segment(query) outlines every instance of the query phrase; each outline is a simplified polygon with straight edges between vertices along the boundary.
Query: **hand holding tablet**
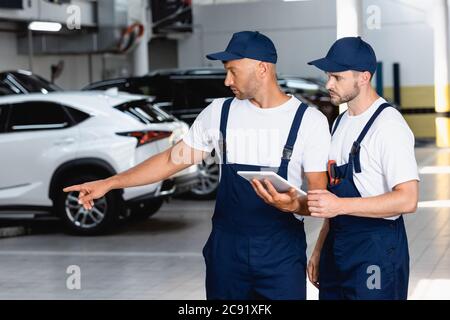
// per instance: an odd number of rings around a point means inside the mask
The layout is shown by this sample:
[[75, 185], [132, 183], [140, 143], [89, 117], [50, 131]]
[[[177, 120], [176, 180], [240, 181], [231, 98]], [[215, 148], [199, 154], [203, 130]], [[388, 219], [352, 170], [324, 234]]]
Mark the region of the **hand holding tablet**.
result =
[[308, 194], [302, 190], [289, 182], [274, 172], [270, 171], [238, 171], [237, 173], [244, 178], [250, 182], [254, 179], [258, 180], [262, 182], [266, 179], [269, 180], [277, 191], [277, 192], [282, 193], [288, 192], [290, 188], [294, 188], [299, 196], [305, 196]]

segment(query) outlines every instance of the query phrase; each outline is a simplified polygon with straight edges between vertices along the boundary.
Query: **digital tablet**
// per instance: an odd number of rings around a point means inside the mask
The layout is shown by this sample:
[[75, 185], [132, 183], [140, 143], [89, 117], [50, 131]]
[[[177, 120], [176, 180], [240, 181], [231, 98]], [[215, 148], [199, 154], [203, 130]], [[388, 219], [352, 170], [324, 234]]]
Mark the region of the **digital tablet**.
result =
[[238, 171], [237, 173], [244, 178], [250, 182], [254, 179], [258, 180], [262, 182], [265, 179], [269, 180], [277, 191], [277, 192], [282, 193], [289, 191], [290, 188], [294, 188], [298, 194], [303, 196], [308, 195], [304, 191], [297, 187], [292, 184], [280, 176], [276, 173], [271, 171]]

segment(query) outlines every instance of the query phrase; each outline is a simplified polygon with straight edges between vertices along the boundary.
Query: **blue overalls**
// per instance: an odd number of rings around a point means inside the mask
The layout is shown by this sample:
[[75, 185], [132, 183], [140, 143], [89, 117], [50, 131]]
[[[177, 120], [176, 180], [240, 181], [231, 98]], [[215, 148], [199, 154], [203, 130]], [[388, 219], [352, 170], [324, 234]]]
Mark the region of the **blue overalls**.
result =
[[[359, 217], [348, 215], [342, 215], [330, 219], [330, 228], [321, 252], [319, 268], [319, 299], [390, 299], [407, 299], [409, 272], [409, 257], [406, 233], [402, 216], [395, 220]], [[391, 106], [386, 103], [379, 107], [370, 119], [353, 145], [349, 157], [348, 163], [335, 167], [336, 178], [341, 179], [335, 184], [329, 183], [328, 190], [339, 197], [362, 197], [353, 180], [353, 169], [357, 173], [361, 172], [359, 156], [361, 143], [373, 123], [382, 111]], [[332, 135], [334, 134], [344, 113], [337, 118]]]
[[238, 171], [257, 171], [273, 169], [281, 176], [287, 180], [288, 165], [307, 104], [301, 104], [296, 112], [283, 153], [280, 168], [272, 168], [227, 162], [226, 140], [228, 116], [232, 99], [227, 99], [222, 107], [220, 129], [222, 136], [222, 152], [221, 177], [212, 224], [212, 231], [203, 249], [206, 266], [206, 286], [207, 300], [230, 299], [236, 300], [263, 299], [281, 299], [285, 300], [306, 299], [306, 242], [303, 223], [290, 213], [283, 212], [266, 203], [257, 195], [249, 182], [237, 174]]

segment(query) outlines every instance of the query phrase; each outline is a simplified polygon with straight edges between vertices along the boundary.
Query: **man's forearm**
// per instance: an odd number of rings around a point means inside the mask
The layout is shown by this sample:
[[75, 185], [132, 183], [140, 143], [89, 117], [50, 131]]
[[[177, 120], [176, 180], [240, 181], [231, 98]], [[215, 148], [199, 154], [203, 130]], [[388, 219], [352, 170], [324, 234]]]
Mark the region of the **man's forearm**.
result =
[[321, 229], [317, 240], [313, 252], [317, 252], [317, 253], [321, 252], [322, 248], [326, 238], [329, 231], [329, 219], [325, 218]]
[[416, 211], [417, 202], [414, 197], [403, 191], [395, 191], [394, 191], [373, 197], [357, 198], [340, 198], [341, 206], [341, 210], [343, 214], [365, 217], [380, 218], [384, 218], [394, 216], [405, 213], [410, 213]]
[[[323, 189], [327, 189], [327, 179], [326, 172], [308, 172], [305, 173], [308, 185], [308, 190]], [[298, 203], [297, 210], [295, 210], [295, 213], [301, 215], [308, 216], [312, 215], [311, 214], [308, 207], [308, 203], [307, 196], [302, 196], [298, 198]]]
[[[145, 185], [164, 180], [171, 176], [177, 172], [182, 170], [197, 162], [201, 161], [202, 156], [201, 152], [196, 151], [192, 151], [183, 144], [177, 144], [177, 145], [144, 161], [138, 165], [128, 170], [107, 179], [106, 180], [110, 185], [110, 189], [121, 189], [125, 188]], [[183, 155], [183, 153], [190, 153], [192, 154]]]

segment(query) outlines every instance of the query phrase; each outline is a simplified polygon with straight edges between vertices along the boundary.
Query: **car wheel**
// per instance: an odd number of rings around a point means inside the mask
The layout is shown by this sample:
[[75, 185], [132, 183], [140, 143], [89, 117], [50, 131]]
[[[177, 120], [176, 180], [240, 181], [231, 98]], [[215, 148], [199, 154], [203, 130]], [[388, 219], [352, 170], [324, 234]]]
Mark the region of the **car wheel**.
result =
[[145, 202], [142, 207], [136, 208], [133, 209], [131, 213], [130, 220], [133, 221], [144, 221], [148, 219], [159, 211], [163, 204], [163, 199], [161, 198], [156, 198]]
[[78, 192], [72, 192], [66, 193], [62, 191], [62, 188], [72, 185], [100, 179], [104, 178], [98, 176], [86, 174], [82, 174], [65, 180], [60, 188], [58, 188], [55, 205], [55, 211], [62, 221], [65, 227], [66, 231], [72, 234], [83, 235], [96, 235], [103, 234], [109, 231], [117, 224], [122, 205], [120, 193], [116, 190], [109, 192], [102, 198], [94, 200], [94, 206], [92, 210], [86, 210], [78, 202]]
[[214, 161], [210, 161], [210, 158], [209, 158], [198, 165], [199, 169], [199, 183], [194, 187], [190, 190], [190, 194], [191, 198], [202, 200], [207, 200], [216, 198], [217, 191], [219, 184], [220, 169], [218, 164]]

